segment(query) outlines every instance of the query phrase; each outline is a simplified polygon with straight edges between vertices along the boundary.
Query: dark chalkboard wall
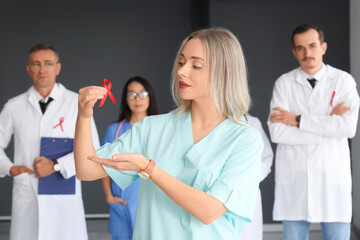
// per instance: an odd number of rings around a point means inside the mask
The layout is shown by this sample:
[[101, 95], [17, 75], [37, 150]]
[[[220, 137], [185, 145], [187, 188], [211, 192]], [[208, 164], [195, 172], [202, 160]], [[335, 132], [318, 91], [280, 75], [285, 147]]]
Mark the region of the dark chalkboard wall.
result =
[[[300, 23], [309, 22], [319, 25], [325, 30], [325, 37], [329, 45], [325, 61], [334, 66], [345, 70], [349, 70], [349, 4], [347, 0], [198, 0], [157, 0], [117, 1], [113, 0], [99, 1], [34, 1], [17, 0], [0, 2], [0, 108], [10, 98], [27, 90], [32, 83], [26, 72], [25, 67], [28, 49], [36, 43], [48, 43], [58, 48], [62, 64], [62, 71], [57, 81], [63, 83], [67, 88], [77, 92], [80, 87], [95, 84], [99, 86], [104, 78], [111, 78], [113, 85], [112, 90], [116, 99], [120, 99], [120, 92], [126, 80], [131, 76], [140, 75], [150, 80], [154, 87], [162, 114], [174, 108], [169, 89], [169, 82], [172, 63], [180, 42], [194, 29], [208, 25], [228, 27], [240, 38], [247, 59], [251, 92], [254, 101], [251, 113], [259, 117], [267, 131], [266, 120], [269, 110], [269, 104], [273, 83], [279, 75], [297, 66], [290, 49], [290, 37], [292, 29]], [[108, 208], [104, 198], [100, 182], [82, 182], [86, 214], [108, 213]], [[112, 104], [107, 104], [94, 112], [100, 138], [103, 137], [107, 126], [118, 117], [119, 108]], [[11, 212], [11, 199], [12, 177], [0, 178], [0, 216], [9, 216]], [[263, 196], [264, 222], [272, 222], [273, 186], [273, 172], [261, 185]], [[11, 142], [6, 152], [11, 159], [13, 155], [13, 147]]]
[[[145, 0], [137, 1], [117, 1], [113, 0], [101, 1], [32, 1], [16, 0], [0, 2], [0, 79], [1, 83], [0, 94], [0, 103], [1, 109], [8, 99], [25, 91], [31, 86], [32, 80], [28, 77], [25, 66], [29, 49], [36, 43], [48, 43], [55, 46], [59, 51], [62, 64], [62, 70], [57, 80], [69, 89], [77, 92], [82, 87], [89, 85], [101, 85], [103, 78], [109, 78], [112, 82], [113, 86], [111, 90], [116, 99], [120, 101], [121, 91], [126, 80], [132, 76], [139, 75], [148, 79], [153, 85], [161, 112], [165, 113], [173, 108], [173, 103], [169, 89], [169, 82], [173, 61], [179, 44], [191, 31], [191, 1], [149, 1]], [[108, 207], [105, 200], [100, 181], [82, 183], [86, 214], [108, 213]], [[104, 136], [107, 126], [118, 118], [119, 108], [110, 102], [95, 110], [95, 118], [100, 138]], [[11, 199], [12, 177], [0, 178], [0, 216], [9, 216], [11, 212]], [[14, 146], [10, 145], [7, 150], [8, 156], [12, 159]]]

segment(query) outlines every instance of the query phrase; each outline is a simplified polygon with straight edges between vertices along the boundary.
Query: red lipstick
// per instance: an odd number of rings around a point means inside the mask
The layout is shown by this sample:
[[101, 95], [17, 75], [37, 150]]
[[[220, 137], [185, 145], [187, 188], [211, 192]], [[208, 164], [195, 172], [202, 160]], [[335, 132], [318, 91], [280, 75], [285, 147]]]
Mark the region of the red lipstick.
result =
[[190, 87], [190, 85], [182, 81], [179, 81], [179, 87], [180, 89], [184, 89], [188, 87]]

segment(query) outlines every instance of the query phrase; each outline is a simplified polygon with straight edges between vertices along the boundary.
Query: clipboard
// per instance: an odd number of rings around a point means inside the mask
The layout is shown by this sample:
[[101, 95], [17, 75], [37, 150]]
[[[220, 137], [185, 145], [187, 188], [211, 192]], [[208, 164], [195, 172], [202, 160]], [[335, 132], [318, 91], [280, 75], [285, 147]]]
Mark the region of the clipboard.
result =
[[[46, 177], [39, 178], [38, 190], [38, 194], [75, 194], [75, 176], [68, 179], [63, 178], [62, 174], [56, 172]], [[42, 137], [41, 139], [40, 156], [44, 156], [48, 158], [53, 161], [67, 154], [72, 152], [73, 150], [74, 139], [70, 138], [56, 138]]]

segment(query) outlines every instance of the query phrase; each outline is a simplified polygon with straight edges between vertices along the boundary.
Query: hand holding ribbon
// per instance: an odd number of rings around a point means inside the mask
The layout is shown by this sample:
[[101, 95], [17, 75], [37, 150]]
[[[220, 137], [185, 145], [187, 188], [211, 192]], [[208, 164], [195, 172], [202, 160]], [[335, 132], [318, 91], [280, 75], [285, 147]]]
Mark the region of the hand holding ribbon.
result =
[[[108, 96], [109, 96], [114, 104], [117, 105], [117, 103], [113, 95], [110, 90], [112, 86], [112, 84], [110, 80], [108, 79], [104, 79], [102, 85], [107, 89], [107, 93], [106, 94], [102, 99], [99, 105], [99, 107], [102, 107], [104, 104], [107, 97]], [[108, 85], [105, 84], [108, 82]]]
[[108, 91], [107, 88], [102, 87], [98, 86], [89, 86], [83, 88], [79, 90], [78, 113], [79, 117], [90, 118], [93, 116], [93, 108], [97, 100], [101, 99], [105, 96]]

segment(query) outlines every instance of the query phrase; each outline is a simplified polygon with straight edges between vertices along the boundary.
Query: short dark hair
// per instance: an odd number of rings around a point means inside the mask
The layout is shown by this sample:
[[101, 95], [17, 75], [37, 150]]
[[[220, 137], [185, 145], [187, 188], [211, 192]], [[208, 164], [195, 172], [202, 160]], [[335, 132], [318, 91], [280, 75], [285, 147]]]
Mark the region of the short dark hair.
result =
[[127, 99], [128, 87], [132, 82], [137, 82], [141, 84], [145, 89], [145, 90], [149, 92], [149, 106], [147, 110], [147, 116], [159, 114], [158, 113], [158, 108], [155, 96], [155, 94], [149, 82], [145, 79], [141, 77], [137, 76], [130, 78], [126, 83], [123, 89], [122, 94], [121, 102], [120, 106], [121, 110], [118, 122], [122, 121], [124, 119], [130, 121], [131, 115], [131, 111], [127, 103]]
[[59, 54], [57, 50], [52, 46], [47, 44], [37, 44], [35, 45], [31, 48], [29, 52], [29, 57], [32, 53], [42, 50], [49, 50], [53, 51], [56, 56], [58, 60], [59, 61], [60, 61]]
[[316, 26], [311, 24], [309, 24], [305, 23], [307, 24], [302, 24], [296, 27], [293, 32], [292, 35], [291, 39], [293, 48], [295, 47], [294, 44], [294, 36], [297, 34], [303, 33], [309, 31], [307, 30], [313, 29], [317, 31], [319, 36], [320, 43], [322, 44], [324, 41], [324, 34], [323, 30]]

